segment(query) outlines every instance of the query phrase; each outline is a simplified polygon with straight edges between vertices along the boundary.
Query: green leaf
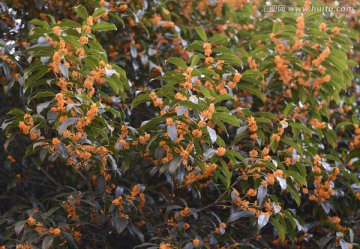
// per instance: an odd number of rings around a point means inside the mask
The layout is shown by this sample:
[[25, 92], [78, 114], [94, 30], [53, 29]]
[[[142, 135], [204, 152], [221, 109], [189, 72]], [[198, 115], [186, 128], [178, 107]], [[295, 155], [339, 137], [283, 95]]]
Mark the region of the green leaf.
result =
[[239, 120], [234, 116], [230, 114], [222, 112], [216, 112], [218, 113], [214, 113], [213, 116], [214, 117], [220, 120], [220, 121], [224, 121], [236, 127], [240, 127], [239, 122]]
[[92, 28], [93, 31], [102, 31], [117, 30], [116, 26], [113, 24], [106, 22], [99, 22], [95, 24]]
[[216, 34], [214, 35], [209, 39], [209, 43], [212, 45], [221, 44], [227, 42], [228, 42], [228, 37], [222, 34]]
[[176, 57], [172, 57], [168, 59], [167, 62], [168, 62], [184, 69], [187, 69], [187, 65], [186, 64], [182, 59]]
[[103, 8], [99, 8], [95, 10], [92, 15], [94, 18], [100, 16], [105, 13], [106, 13], [106, 10]]
[[279, 222], [275, 217], [271, 217], [270, 219], [272, 223], [276, 229], [279, 235], [279, 236], [283, 242], [285, 239], [285, 229]]
[[293, 129], [297, 129], [302, 130], [306, 132], [310, 135], [312, 134], [312, 130], [305, 126], [305, 125], [298, 123], [293, 122], [289, 122], [289, 124]]
[[239, 212], [235, 212], [231, 214], [227, 221], [228, 224], [241, 218], [246, 217], [254, 216], [254, 213], [249, 211], [241, 211]]
[[84, 20], [87, 20], [88, 16], [88, 13], [85, 7], [81, 5], [77, 5], [79, 6], [74, 7], [74, 9], [77, 15]]
[[335, 148], [337, 139], [337, 135], [335, 131], [331, 129], [332, 130], [324, 130], [324, 134], [329, 144], [334, 148]]
[[62, 134], [68, 127], [69, 126], [74, 124], [81, 118], [72, 117], [70, 118], [68, 118], [61, 123], [58, 128], [59, 135], [60, 134]]
[[[214, 102], [214, 104], [216, 104], [221, 102], [225, 100], [233, 99], [233, 96], [229, 94], [225, 94], [221, 95], [217, 97], [216, 98]], [[205, 93], [204, 95], [206, 96]]]
[[15, 231], [16, 235], [19, 235], [23, 229], [25, 224], [27, 223], [26, 219], [25, 221], [20, 221], [15, 224]]
[[43, 21], [38, 19], [34, 19], [29, 22], [32, 23], [34, 25], [41, 26], [45, 28], [48, 28], [49, 26], [49, 24], [45, 21]]
[[55, 236], [53, 235], [49, 235], [45, 237], [42, 243], [42, 249], [48, 249], [52, 246]]
[[109, 86], [113, 89], [115, 93], [119, 94], [119, 92], [123, 92], [123, 86], [121, 82], [119, 77], [115, 74], [112, 74], [111, 76], [107, 78], [107, 82]]
[[303, 152], [299, 145], [292, 140], [291, 140], [287, 138], [282, 138], [281, 140], [285, 143], [291, 147], [292, 147], [297, 150], [298, 153], [302, 155], [303, 153]]
[[266, 98], [264, 94], [255, 87], [250, 84], [238, 84], [238, 86], [239, 88], [248, 92], [254, 95], [264, 102], [265, 102]]
[[288, 185], [286, 189], [291, 194], [298, 206], [300, 206], [301, 202], [300, 196], [298, 192], [293, 186], [289, 185]]
[[196, 30], [197, 33], [204, 43], [205, 41], [206, 43], [207, 38], [205, 30], [201, 28], [197, 27]]
[[304, 185], [305, 186], [307, 186], [307, 182], [305, 177], [304, 177], [298, 173], [294, 171], [289, 171], [291, 170], [287, 171], [286, 170], [285, 174], [292, 177], [300, 183]]
[[150, 100], [150, 98], [149, 94], [141, 94], [137, 95], [134, 99], [131, 104], [131, 109], [135, 108], [138, 105], [142, 103], [146, 102]]
[[285, 119], [288, 115], [292, 114], [293, 110], [294, 111], [296, 107], [296, 105], [292, 102], [288, 104], [287, 105], [284, 111], [284, 117]]
[[190, 67], [194, 67], [199, 61], [200, 59], [198, 55], [194, 55], [191, 60], [191, 62]]

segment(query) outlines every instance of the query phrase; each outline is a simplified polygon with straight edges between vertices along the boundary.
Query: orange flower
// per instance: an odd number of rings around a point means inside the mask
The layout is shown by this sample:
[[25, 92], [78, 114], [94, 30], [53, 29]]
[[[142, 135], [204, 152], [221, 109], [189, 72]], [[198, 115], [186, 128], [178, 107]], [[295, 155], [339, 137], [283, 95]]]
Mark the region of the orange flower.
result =
[[162, 25], [162, 27], [166, 28], [170, 28], [174, 27], [175, 23], [174, 25], [174, 22], [164, 22]]
[[161, 243], [159, 249], [172, 249], [172, 248], [170, 243]]
[[200, 240], [198, 239], [194, 239], [193, 242], [194, 246], [198, 246], [200, 244]]
[[200, 138], [202, 135], [202, 131], [198, 129], [196, 129], [192, 131], [192, 135], [196, 137], [196, 138]]
[[87, 44], [88, 42], [88, 37], [86, 36], [81, 36], [80, 39], [80, 44], [83, 45]]
[[258, 130], [258, 126], [257, 125], [254, 117], [249, 117], [251, 118], [247, 118], [249, 119], [247, 120], [249, 124], [249, 130], [252, 132], [256, 132]]
[[253, 197], [257, 195], [257, 191], [251, 188], [247, 191], [247, 195]]
[[189, 216], [191, 213], [189, 208], [187, 207], [184, 208], [184, 209], [180, 211], [180, 215], [183, 217]]
[[55, 33], [53, 34], [60, 35], [60, 32], [61, 30], [59, 26], [56, 26], [52, 28], [52, 31]]
[[49, 233], [54, 235], [56, 237], [60, 236], [61, 230], [58, 228], [53, 228], [55, 229], [51, 228], [49, 229]]
[[35, 225], [36, 221], [33, 217], [30, 216], [27, 220], [27, 223], [31, 226]]
[[325, 31], [326, 29], [326, 24], [325, 23], [321, 23], [319, 27], [319, 28], [321, 31]]
[[86, 33], [91, 33], [91, 27], [87, 25], [85, 25], [84, 24], [83, 29], [85, 32]]
[[169, 126], [173, 126], [174, 124], [174, 123], [172, 118], [167, 118], [166, 120], [166, 124]]
[[219, 156], [221, 156], [225, 155], [226, 151], [227, 150], [223, 147], [219, 147], [217, 150], [216, 154]]
[[94, 24], [93, 20], [94, 21], [92, 16], [89, 16], [87, 19], [87, 24], [89, 25], [93, 25]]

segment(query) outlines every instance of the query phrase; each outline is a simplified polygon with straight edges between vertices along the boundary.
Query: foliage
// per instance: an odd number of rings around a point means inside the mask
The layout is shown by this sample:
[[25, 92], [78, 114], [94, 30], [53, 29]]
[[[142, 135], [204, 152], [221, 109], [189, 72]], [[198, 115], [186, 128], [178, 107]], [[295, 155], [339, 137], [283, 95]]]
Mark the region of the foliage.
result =
[[[1, 201], [0, 206], [0, 248], [118, 248], [187, 248], [350, 248], [358, 246], [360, 234], [358, 221], [360, 193], [359, 172], [360, 130], [359, 126], [358, 85], [357, 12], [338, 18], [341, 13], [303, 12], [260, 12], [262, 3], [243, 1], [136, 1], [118, 2], [101, 0], [84, 2], [60, 1], [28, 1], [0, 3], [3, 10], [0, 23], [4, 39], [0, 40], [0, 74], [3, 84], [1, 101], [6, 120], [1, 117], [3, 133], [0, 138], [4, 148], [0, 155], [4, 162], [0, 170]], [[310, 6], [309, 2], [295, 1], [300, 6]], [[323, 2], [314, 2], [314, 6], [323, 6]]]

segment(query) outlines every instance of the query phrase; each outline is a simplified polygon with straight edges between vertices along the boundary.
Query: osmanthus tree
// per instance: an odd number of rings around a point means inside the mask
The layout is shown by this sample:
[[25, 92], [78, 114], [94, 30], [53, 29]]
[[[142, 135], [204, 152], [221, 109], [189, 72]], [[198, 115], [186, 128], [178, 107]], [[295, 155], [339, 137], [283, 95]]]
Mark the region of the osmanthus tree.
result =
[[[157, 1], [107, 2], [74, 3], [73, 10], [77, 17], [71, 16], [70, 5], [54, 1], [47, 3], [37, 2], [41, 11], [14, 3], [7, 13], [14, 15], [28, 11], [39, 17], [27, 23], [31, 28], [26, 41], [19, 47], [10, 42], [12, 33], [2, 43], [1, 60], [5, 83], [4, 102], [11, 109], [2, 125], [4, 137], [4, 165], [1, 169], [2, 196], [0, 226], [0, 248], [145, 248], [347, 248], [357, 247], [359, 238], [359, 166], [358, 159], [360, 142], [355, 69], [357, 63], [351, 42], [358, 38], [353, 25], [355, 15], [337, 20], [320, 12], [261, 13], [261, 4], [244, 1], [186, 1]], [[19, 7], [23, 12], [10, 12]]]

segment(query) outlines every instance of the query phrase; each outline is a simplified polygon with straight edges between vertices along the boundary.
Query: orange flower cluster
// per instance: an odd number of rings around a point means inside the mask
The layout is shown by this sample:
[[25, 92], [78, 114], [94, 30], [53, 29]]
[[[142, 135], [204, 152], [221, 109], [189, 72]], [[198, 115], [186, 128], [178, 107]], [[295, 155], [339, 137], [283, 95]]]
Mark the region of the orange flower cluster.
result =
[[325, 129], [326, 127], [326, 123], [324, 122], [320, 122], [318, 119], [314, 118], [310, 120], [309, 123], [311, 125], [317, 129]]
[[67, 218], [71, 218], [78, 221], [79, 217], [76, 212], [76, 205], [79, 205], [80, 203], [80, 196], [75, 197], [75, 199], [72, 195], [70, 196], [69, 196], [65, 206], [68, 214]]
[[9, 162], [11, 163], [15, 163], [16, 161], [12, 155], [8, 155], [7, 158], [7, 160], [11, 161]]
[[258, 129], [258, 127], [256, 121], [254, 117], [251, 117], [247, 119], [247, 121], [249, 125], [249, 130], [252, 132], [251, 137], [251, 138], [255, 140], [258, 136], [257, 136], [256, 132]]
[[27, 220], [28, 225], [30, 226], [34, 226], [36, 222], [36, 220], [32, 217], [30, 216]]
[[23, 134], [28, 135], [30, 131], [30, 129], [34, 126], [34, 122], [32, 116], [28, 113], [24, 115], [24, 121], [20, 121], [18, 126], [20, 130], [21, 130]]
[[181, 217], [185, 217], [190, 215], [191, 213], [190, 208], [186, 207], [184, 209], [180, 211], [180, 213]]
[[204, 55], [207, 57], [211, 56], [212, 52], [212, 48], [211, 50], [212, 47], [210, 43], [204, 43], [203, 46], [204, 51]]
[[209, 119], [209, 120], [211, 119], [213, 114], [215, 110], [215, 108], [214, 104], [210, 104], [210, 106], [205, 110], [201, 112], [201, 116], [205, 119]]
[[255, 61], [252, 57], [249, 57], [247, 61], [248, 61], [250, 69], [254, 69], [254, 71], [257, 67], [257, 65]]
[[60, 228], [51, 228], [48, 230], [49, 234], [53, 234], [55, 237], [59, 237], [61, 233], [61, 232]]
[[27, 242], [27, 244], [18, 244], [16, 245], [16, 249], [31, 249], [34, 247], [30, 246]]
[[173, 28], [175, 26], [174, 22], [168, 21], [169, 22], [164, 22], [162, 25], [162, 27], [167, 28]]
[[173, 248], [170, 243], [161, 243], [159, 247], [159, 249], [173, 249]]
[[[205, 167], [205, 172], [202, 172], [199, 167], [197, 167], [187, 175], [184, 181], [184, 185], [187, 186], [190, 184], [191, 184], [198, 180], [201, 180], [209, 178], [213, 176], [213, 172], [216, 170], [217, 166], [216, 164], [212, 164], [210, 165], [206, 164]], [[208, 182], [202, 183], [200, 184], [200, 188], [202, 188], [207, 187], [211, 180], [206, 181]]]
[[289, 66], [284, 63], [288, 63], [279, 56], [275, 56], [274, 61], [276, 63], [276, 67], [275, 70], [279, 73], [280, 77], [280, 79], [286, 84], [284, 85], [289, 85], [292, 79], [292, 70], [287, 67]]
[[312, 63], [313, 65], [318, 67], [330, 54], [330, 50], [328, 49], [325, 50], [321, 53], [317, 59], [312, 60]]
[[297, 17], [296, 21], [297, 23], [297, 27], [298, 29], [296, 33], [300, 38], [304, 37], [304, 30], [305, 26], [304, 17], [302, 16], [298, 16], [300, 17]]
[[112, 203], [113, 205], [117, 206], [120, 211], [122, 211], [124, 209], [122, 201], [122, 196], [119, 196], [119, 197], [113, 200]]
[[227, 150], [223, 147], [219, 147], [217, 150], [216, 154], [219, 156], [221, 156], [225, 155], [226, 151]]

